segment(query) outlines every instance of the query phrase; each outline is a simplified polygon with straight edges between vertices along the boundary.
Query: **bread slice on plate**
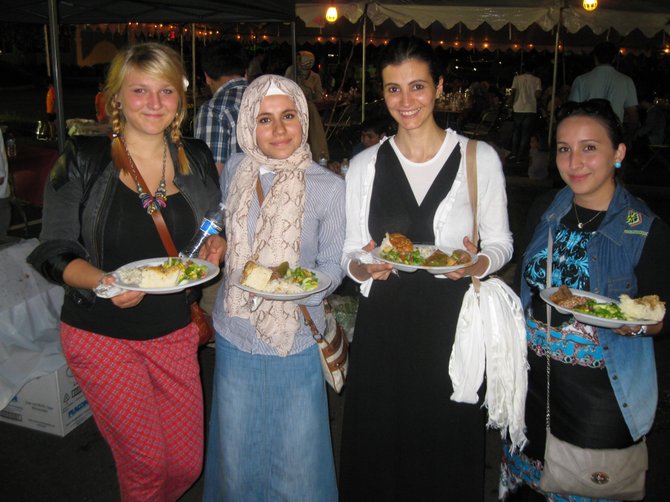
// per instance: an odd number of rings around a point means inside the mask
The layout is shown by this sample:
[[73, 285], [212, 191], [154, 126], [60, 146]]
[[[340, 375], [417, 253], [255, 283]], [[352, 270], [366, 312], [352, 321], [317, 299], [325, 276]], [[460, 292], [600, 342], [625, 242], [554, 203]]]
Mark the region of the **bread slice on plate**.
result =
[[154, 266], [142, 267], [142, 274], [139, 286], [143, 288], [162, 288], [176, 286], [181, 272], [180, 266], [171, 266], [158, 265]]
[[270, 268], [260, 265], [255, 262], [250, 260], [245, 265], [240, 280], [240, 284], [261, 291], [267, 290], [268, 285], [272, 277], [273, 272]]

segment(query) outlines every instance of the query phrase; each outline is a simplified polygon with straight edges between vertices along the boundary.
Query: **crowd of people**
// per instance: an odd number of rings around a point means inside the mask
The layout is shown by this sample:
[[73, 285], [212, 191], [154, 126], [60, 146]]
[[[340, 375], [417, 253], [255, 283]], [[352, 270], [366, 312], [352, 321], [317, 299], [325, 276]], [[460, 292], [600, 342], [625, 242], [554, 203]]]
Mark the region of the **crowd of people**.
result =
[[[456, 402], [449, 368], [463, 299], [474, 278], [485, 279], [512, 260], [513, 238], [508, 219], [503, 160], [494, 147], [438, 125], [433, 111], [445, 88], [443, 61], [424, 39], [402, 36], [387, 43], [376, 59], [376, 76], [387, 113], [364, 124], [345, 179], [315, 162], [315, 103], [319, 98], [313, 55], [303, 53], [285, 75], [257, 73], [247, 80], [247, 62], [232, 44], [211, 45], [202, 55], [202, 71], [213, 96], [198, 111], [194, 138], [182, 137], [188, 80], [178, 53], [163, 44], [141, 42], [118, 53], [110, 66], [102, 91], [112, 137], [70, 137], [47, 183], [40, 243], [28, 260], [45, 278], [66, 288], [59, 329], [65, 357], [114, 456], [122, 501], [178, 500], [204, 471], [204, 500], [267, 501], [483, 500], [487, 414], [482, 385], [475, 403]], [[658, 396], [652, 337], [667, 334], [668, 318], [643, 326], [634, 322], [611, 328], [592, 326], [546, 306], [540, 292], [561, 285], [610, 297], [653, 295], [670, 301], [669, 263], [662, 258], [670, 242], [670, 227], [625, 188], [617, 175], [629, 150], [630, 130], [623, 127], [624, 110], [638, 106], [625, 75], [614, 92], [599, 84], [614, 81], [612, 60], [597, 52], [595, 69], [577, 80], [556, 113], [555, 151], [544, 150], [534, 122], [543, 106], [542, 84], [528, 64], [511, 85], [514, 126], [512, 161], [527, 160], [533, 177], [545, 177], [550, 154], [566, 186], [551, 199], [542, 199], [529, 210], [527, 246], [516, 272], [529, 368], [525, 412], [527, 443], [520, 448], [503, 445], [500, 494], [510, 500], [592, 500], [576, 492], [545, 492], [540, 485], [545, 461], [545, 405], [551, 404], [551, 434], [584, 449], [623, 449], [644, 441], [653, 423]], [[208, 237], [198, 256], [223, 270], [211, 307], [216, 351], [212, 413], [205, 418], [197, 358], [198, 336], [188, 308], [194, 298], [185, 291], [163, 295], [128, 290], [110, 298], [100, 286], [115, 284], [114, 270], [127, 263], [167, 254], [156, 219], [162, 219], [178, 250], [191, 239], [206, 211], [226, 205], [225, 233]], [[356, 286], [359, 304], [346, 387], [339, 480], [336, 473], [319, 349], [305, 320], [310, 317], [321, 333], [325, 326], [324, 300], [348, 277]], [[251, 260], [270, 267], [285, 262], [319, 272], [330, 286], [300, 300], [268, 298], [257, 304], [252, 294], [238, 287], [233, 277]], [[399, 233], [414, 241], [468, 250], [477, 260], [445, 274], [400, 271], [371, 254], [388, 233]], [[467, 166], [476, 162], [477, 214], [472, 211]], [[647, 118], [664, 109], [660, 100], [647, 108]], [[551, 367], [551, 394], [548, 400], [547, 371]], [[210, 424], [205, 450], [204, 420]], [[472, 240], [475, 221], [479, 240]]]

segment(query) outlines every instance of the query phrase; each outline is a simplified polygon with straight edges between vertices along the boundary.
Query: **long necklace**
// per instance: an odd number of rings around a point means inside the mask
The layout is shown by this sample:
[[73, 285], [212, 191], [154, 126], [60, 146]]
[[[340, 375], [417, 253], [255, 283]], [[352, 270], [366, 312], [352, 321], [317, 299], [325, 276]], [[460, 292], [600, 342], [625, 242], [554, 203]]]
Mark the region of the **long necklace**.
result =
[[166, 180], [165, 176], [166, 170], [167, 146], [167, 140], [163, 138], [164, 145], [162, 163], [162, 175], [158, 186], [153, 196], [144, 191], [138, 179], [138, 171], [126, 144], [125, 139], [121, 138], [123, 144], [129, 161], [131, 174], [136, 184], [138, 195], [142, 205], [150, 215], [157, 211], [159, 211], [167, 206]]
[[587, 225], [594, 221], [602, 212], [602, 210], [597, 212], [594, 216], [587, 221], [586, 222], [582, 222], [580, 221], [575, 202], [573, 201], [573, 205], [575, 216], [577, 220], [577, 225], [580, 230], [584, 228]]

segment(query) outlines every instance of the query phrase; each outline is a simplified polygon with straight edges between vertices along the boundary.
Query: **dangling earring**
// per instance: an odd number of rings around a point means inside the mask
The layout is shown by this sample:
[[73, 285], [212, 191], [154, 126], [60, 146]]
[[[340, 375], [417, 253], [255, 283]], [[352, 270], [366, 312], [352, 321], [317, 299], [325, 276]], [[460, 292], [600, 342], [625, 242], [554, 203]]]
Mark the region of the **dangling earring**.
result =
[[618, 161], [618, 160], [614, 162], [614, 165], [615, 169], [618, 169], [622, 167], [622, 165], [621, 161]]

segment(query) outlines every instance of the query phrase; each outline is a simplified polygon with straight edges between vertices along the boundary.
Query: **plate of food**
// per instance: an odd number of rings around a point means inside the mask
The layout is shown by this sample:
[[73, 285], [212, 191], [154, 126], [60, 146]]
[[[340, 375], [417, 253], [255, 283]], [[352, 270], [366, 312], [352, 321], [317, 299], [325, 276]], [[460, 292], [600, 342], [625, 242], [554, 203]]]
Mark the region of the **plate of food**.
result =
[[393, 265], [394, 269], [406, 272], [414, 272], [418, 270], [425, 270], [433, 274], [442, 274], [460, 269], [476, 263], [478, 256], [463, 249], [452, 248], [422, 243], [414, 243], [407, 237], [399, 233], [387, 233], [380, 246], [371, 251], [372, 255], [378, 260]]
[[230, 279], [233, 285], [264, 299], [285, 301], [301, 299], [322, 291], [330, 286], [331, 280], [328, 276], [317, 270], [311, 270], [301, 267], [290, 268], [286, 262], [274, 267], [267, 267], [250, 260], [245, 265], [242, 270], [233, 271]]
[[657, 295], [650, 295], [638, 298], [631, 298], [627, 295], [620, 295], [618, 302], [611, 298], [586, 291], [571, 289], [563, 285], [559, 287], [546, 288], [540, 292], [540, 297], [562, 314], [571, 314], [579, 321], [590, 325], [613, 329], [628, 325], [639, 326], [655, 324], [662, 320], [665, 314], [665, 305]]
[[207, 261], [193, 258], [189, 259], [170, 257], [163, 257], [136, 261], [125, 265], [116, 270], [113, 274], [116, 280], [114, 285], [122, 289], [138, 291], [153, 294], [166, 294], [179, 292], [185, 289], [212, 280], [219, 272], [219, 268]]

